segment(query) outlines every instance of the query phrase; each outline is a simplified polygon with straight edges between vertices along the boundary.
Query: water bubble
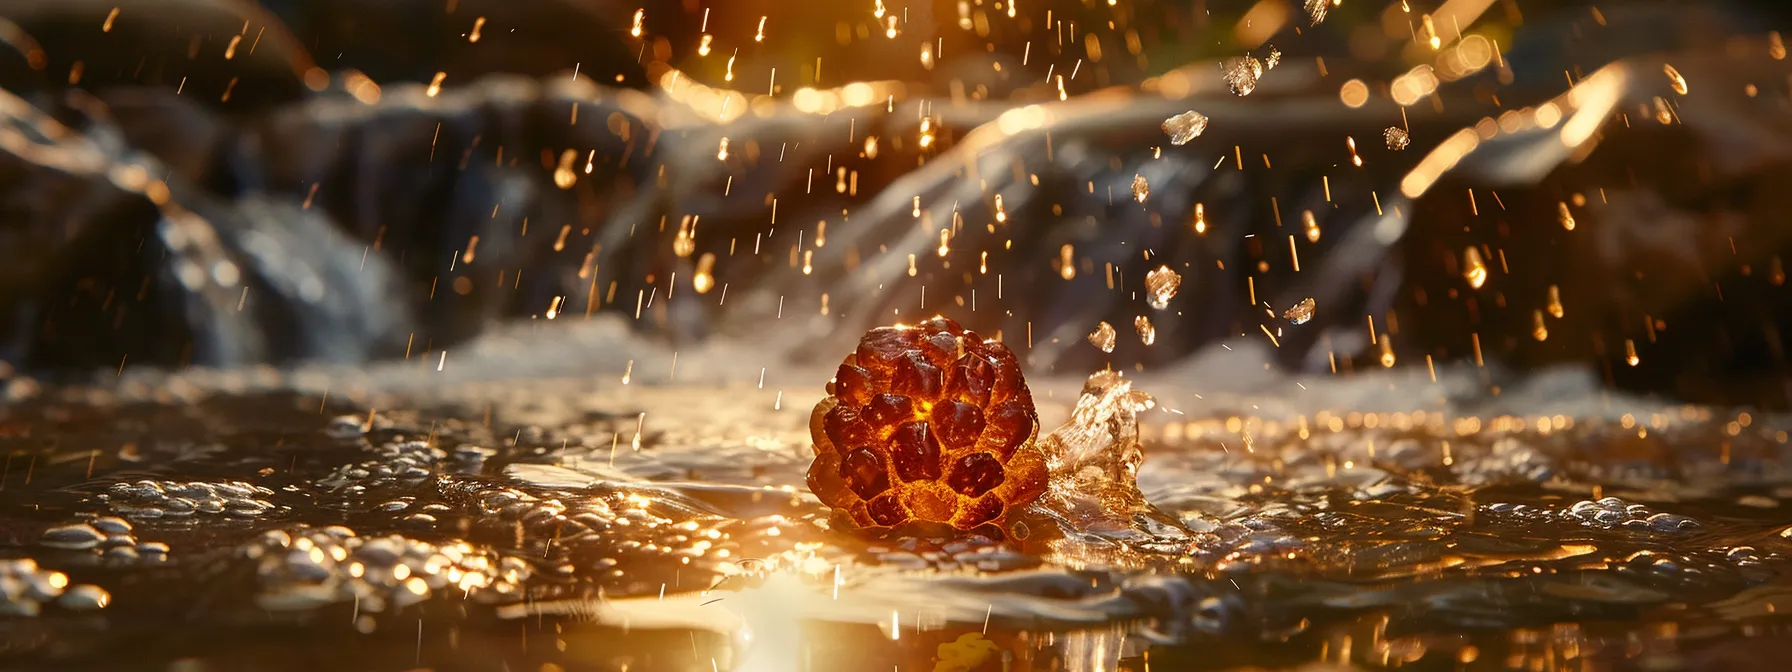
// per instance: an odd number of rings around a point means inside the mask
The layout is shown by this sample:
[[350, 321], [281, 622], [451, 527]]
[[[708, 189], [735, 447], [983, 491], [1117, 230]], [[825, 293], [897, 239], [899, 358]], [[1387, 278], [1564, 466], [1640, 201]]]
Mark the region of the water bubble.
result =
[[1388, 148], [1396, 151], [1405, 149], [1410, 144], [1410, 137], [1407, 131], [1399, 127], [1388, 127], [1384, 132], [1384, 139]]
[[1131, 191], [1135, 200], [1138, 202], [1143, 203], [1149, 195], [1149, 185], [1146, 179], [1141, 175], [1135, 174], [1131, 184]]
[[1112, 353], [1117, 339], [1117, 332], [1107, 321], [1101, 321], [1094, 331], [1089, 334], [1088, 340], [1105, 353]]
[[53, 548], [79, 550], [92, 548], [100, 544], [106, 536], [87, 524], [74, 524], [51, 528], [45, 531], [40, 539], [42, 545]]
[[1147, 316], [1143, 315], [1138, 315], [1134, 321], [1134, 325], [1139, 335], [1141, 341], [1144, 345], [1149, 346], [1153, 344], [1155, 340], [1155, 328]]
[[1158, 269], [1148, 272], [1146, 277], [1147, 297], [1148, 302], [1154, 309], [1161, 310], [1166, 309], [1169, 303], [1174, 297], [1179, 289], [1182, 279], [1178, 274], [1167, 266], [1160, 266]]
[[1161, 128], [1165, 134], [1169, 136], [1173, 145], [1181, 146], [1200, 136], [1208, 127], [1210, 120], [1207, 116], [1192, 110], [1168, 118], [1162, 123]]
[[66, 609], [77, 611], [87, 611], [101, 609], [107, 607], [111, 599], [108, 592], [98, 586], [88, 585], [79, 585], [68, 589], [57, 599], [57, 604]]
[[1301, 325], [1310, 321], [1314, 315], [1316, 300], [1309, 296], [1283, 312], [1283, 318], [1295, 325]]
[[1247, 55], [1236, 57], [1229, 57], [1221, 63], [1222, 75], [1232, 93], [1238, 96], [1246, 96], [1254, 91], [1263, 72], [1262, 62], [1255, 58]]

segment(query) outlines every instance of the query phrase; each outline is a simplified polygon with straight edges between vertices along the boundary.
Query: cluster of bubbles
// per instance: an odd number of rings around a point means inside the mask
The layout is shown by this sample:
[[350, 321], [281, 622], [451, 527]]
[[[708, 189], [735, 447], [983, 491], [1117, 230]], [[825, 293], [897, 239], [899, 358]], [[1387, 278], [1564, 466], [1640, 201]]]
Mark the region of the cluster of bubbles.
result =
[[[260, 590], [256, 597], [257, 606], [271, 610], [304, 610], [335, 603], [353, 602], [361, 615], [397, 610], [423, 601], [438, 593], [489, 602], [513, 602], [532, 572], [528, 563], [513, 557], [503, 557], [463, 542], [436, 544], [400, 536], [361, 537], [347, 527], [335, 526], [320, 528], [305, 527], [269, 531], [240, 551], [255, 564]], [[371, 629], [372, 620], [357, 618], [357, 627]]]
[[52, 604], [69, 611], [87, 611], [105, 608], [110, 602], [110, 595], [105, 590], [93, 585], [77, 585], [70, 587], [68, 576], [60, 572], [40, 568], [33, 559], [16, 559], [0, 560], [0, 616], [38, 616], [45, 605]]
[[107, 516], [83, 522], [49, 528], [40, 537], [39, 544], [46, 547], [69, 551], [90, 551], [103, 563], [112, 564], [157, 563], [165, 561], [170, 550], [167, 544], [160, 542], [140, 542], [133, 534], [133, 526], [122, 518]]
[[219, 514], [242, 518], [257, 517], [277, 508], [264, 498], [273, 495], [271, 490], [240, 481], [205, 482], [201, 481], [184, 482], [145, 479], [130, 483], [116, 483], [101, 498], [116, 514], [137, 519], [178, 518], [204, 514]]

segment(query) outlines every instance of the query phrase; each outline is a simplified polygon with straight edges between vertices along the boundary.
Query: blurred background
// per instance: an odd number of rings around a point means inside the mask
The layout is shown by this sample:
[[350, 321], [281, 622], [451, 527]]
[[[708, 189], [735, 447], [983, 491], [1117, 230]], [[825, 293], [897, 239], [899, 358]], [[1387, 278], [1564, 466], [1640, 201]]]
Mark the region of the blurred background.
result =
[[[1772, 669], [1786, 655], [1788, 526], [1792, 214], [1792, 4], [1779, 0], [663, 0], [0, 0], [0, 567], [0, 665], [20, 669], [1078, 669], [1460, 669]], [[1043, 427], [1148, 456], [1124, 504], [1018, 539], [863, 539], [835, 528], [807, 488], [809, 410], [866, 330], [939, 314], [1012, 348], [1033, 385]], [[1122, 413], [1084, 378], [1111, 368], [1158, 400]]]

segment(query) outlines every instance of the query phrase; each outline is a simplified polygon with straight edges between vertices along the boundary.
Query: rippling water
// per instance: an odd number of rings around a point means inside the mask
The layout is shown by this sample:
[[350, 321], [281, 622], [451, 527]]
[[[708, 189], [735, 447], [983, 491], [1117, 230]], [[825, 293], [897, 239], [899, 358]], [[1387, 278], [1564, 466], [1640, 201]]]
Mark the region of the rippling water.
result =
[[[867, 539], [829, 528], [827, 512], [806, 490], [808, 409], [821, 397], [826, 371], [760, 367], [752, 349], [720, 347], [675, 355], [647, 345], [615, 346], [621, 327], [600, 321], [576, 328], [500, 334], [443, 368], [418, 362], [362, 371], [134, 373], [97, 387], [57, 387], [15, 380], [0, 418], [0, 523], [10, 560], [0, 571], [5, 610], [35, 617], [0, 620], [0, 642], [9, 658], [37, 666], [299, 669], [334, 663], [360, 669], [1075, 669], [1225, 669], [1242, 666], [1418, 664], [1425, 669], [1760, 667], [1785, 648], [1789, 490], [1786, 420], [1737, 410], [1653, 404], [1609, 395], [1576, 371], [1536, 374], [1488, 397], [1476, 368], [1284, 379], [1249, 365], [1270, 355], [1239, 342], [1220, 355], [1144, 376], [1034, 379], [1045, 427], [1070, 422], [1045, 440], [1059, 449], [1053, 490], [1032, 513], [1025, 539]], [[560, 376], [545, 376], [510, 358], [519, 350], [556, 363]], [[290, 660], [268, 660], [267, 646], [294, 648]], [[1142, 447], [1136, 490], [1127, 466]]]

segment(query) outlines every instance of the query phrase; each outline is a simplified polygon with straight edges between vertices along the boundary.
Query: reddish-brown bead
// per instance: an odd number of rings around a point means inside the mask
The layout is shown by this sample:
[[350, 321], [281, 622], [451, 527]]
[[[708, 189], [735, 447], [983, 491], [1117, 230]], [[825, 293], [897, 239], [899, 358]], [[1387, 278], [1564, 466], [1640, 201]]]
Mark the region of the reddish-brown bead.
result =
[[808, 482], [817, 496], [857, 527], [896, 528], [911, 524], [943, 525], [962, 530], [1005, 525], [1008, 516], [1042, 495], [1046, 482], [1044, 459], [1033, 442], [1037, 435], [1037, 417], [1016, 356], [1000, 342], [986, 341], [950, 320], [936, 317], [912, 327], [883, 327], [867, 332], [854, 353], [848, 355], [828, 387], [830, 396], [818, 406], [810, 427], [818, 454]]

